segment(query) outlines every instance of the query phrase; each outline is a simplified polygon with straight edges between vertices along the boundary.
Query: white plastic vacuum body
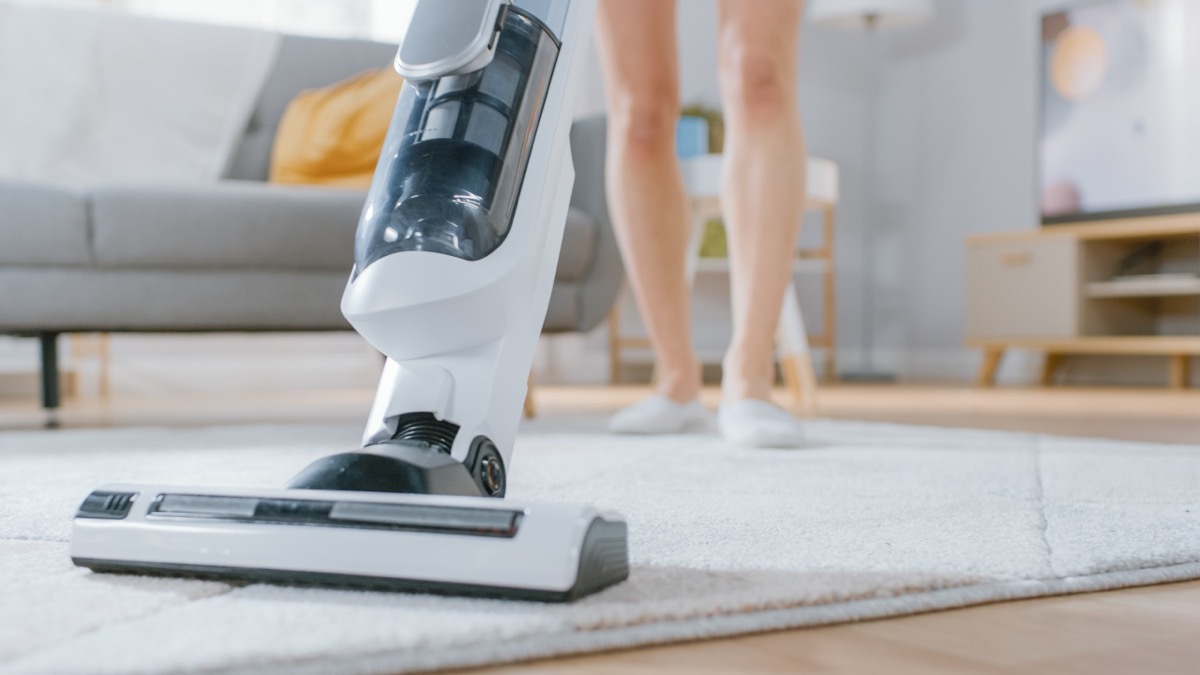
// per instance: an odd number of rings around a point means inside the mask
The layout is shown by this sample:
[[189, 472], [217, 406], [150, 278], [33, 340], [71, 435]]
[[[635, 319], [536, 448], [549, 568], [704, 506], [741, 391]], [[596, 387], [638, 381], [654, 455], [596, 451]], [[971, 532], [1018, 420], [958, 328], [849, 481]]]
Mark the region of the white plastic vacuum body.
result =
[[[500, 0], [419, 3], [408, 36], [397, 54], [396, 68], [407, 80], [364, 211], [356, 243], [356, 267], [342, 299], [343, 313], [359, 333], [388, 358], [364, 437], [364, 447], [397, 440], [428, 442], [465, 466], [483, 495], [502, 496], [530, 370], [550, 295], [574, 178], [569, 146], [569, 134], [583, 54], [578, 45], [589, 32], [594, 0], [569, 3], [560, 39], [533, 14]], [[454, 24], [453, 39], [432, 39], [438, 32], [417, 29], [422, 21]], [[466, 5], [476, 6], [481, 20], [465, 22], [458, 15]]]
[[570, 600], [619, 582], [629, 575], [625, 522], [620, 516], [583, 505], [523, 504], [502, 501], [529, 373], [550, 295], [574, 177], [569, 148], [575, 93], [597, 0], [417, 0], [394, 66], [406, 80], [358, 228], [355, 266], [341, 302], [343, 313], [361, 335], [388, 357], [360, 449], [324, 458], [301, 470], [282, 491], [108, 484], [89, 495], [76, 516], [70, 554], [76, 563], [98, 571], [178, 574], [488, 595], [546, 600]]

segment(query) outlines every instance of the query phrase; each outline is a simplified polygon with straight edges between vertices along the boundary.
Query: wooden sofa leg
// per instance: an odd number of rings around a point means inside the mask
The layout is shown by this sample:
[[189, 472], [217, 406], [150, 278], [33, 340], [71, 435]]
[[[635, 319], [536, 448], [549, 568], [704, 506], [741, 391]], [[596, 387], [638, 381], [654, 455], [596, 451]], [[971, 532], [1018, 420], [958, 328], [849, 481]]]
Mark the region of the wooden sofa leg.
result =
[[524, 417], [530, 419], [534, 418], [537, 414], [537, 410], [534, 397], [535, 388], [535, 384], [533, 372], [531, 370], [528, 380], [527, 392], [524, 403], [523, 410]]
[[986, 347], [984, 350], [984, 358], [977, 379], [977, 386], [983, 388], [991, 387], [995, 385], [995, 378], [1004, 354], [1005, 349], [998, 347]]
[[39, 335], [41, 351], [41, 396], [42, 406], [47, 411], [46, 428], [55, 428], [60, 425], [56, 414], [60, 404], [59, 377], [58, 344], [59, 333], [54, 332], [46, 332]]

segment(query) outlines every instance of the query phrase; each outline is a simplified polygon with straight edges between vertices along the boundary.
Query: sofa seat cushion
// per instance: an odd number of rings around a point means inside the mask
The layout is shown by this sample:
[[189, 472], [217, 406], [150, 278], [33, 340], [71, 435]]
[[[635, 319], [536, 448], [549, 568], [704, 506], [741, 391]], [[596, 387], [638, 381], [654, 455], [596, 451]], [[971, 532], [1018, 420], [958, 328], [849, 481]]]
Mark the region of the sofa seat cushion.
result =
[[[250, 181], [227, 181], [207, 187], [143, 187], [115, 186], [96, 189], [91, 193], [95, 264], [107, 269], [264, 269], [342, 271], [348, 274], [352, 267], [355, 232], [365, 196], [363, 192], [311, 187], [276, 186]], [[594, 260], [598, 223], [584, 211], [569, 209], [556, 280], [577, 281], [586, 277]]]
[[0, 333], [34, 334], [45, 331], [74, 332], [111, 331], [260, 331], [349, 329], [340, 311], [340, 300], [347, 276], [341, 272], [323, 272], [276, 270], [106, 270], [54, 267], [0, 267]]
[[249, 181], [227, 181], [206, 186], [104, 187], [91, 192], [95, 264], [104, 269], [197, 269], [312, 270], [349, 272], [353, 264], [354, 235], [366, 194], [359, 191], [275, 186]]
[[44, 185], [0, 180], [0, 265], [44, 265], [85, 266], [91, 263], [86, 199], [81, 195], [65, 189]]

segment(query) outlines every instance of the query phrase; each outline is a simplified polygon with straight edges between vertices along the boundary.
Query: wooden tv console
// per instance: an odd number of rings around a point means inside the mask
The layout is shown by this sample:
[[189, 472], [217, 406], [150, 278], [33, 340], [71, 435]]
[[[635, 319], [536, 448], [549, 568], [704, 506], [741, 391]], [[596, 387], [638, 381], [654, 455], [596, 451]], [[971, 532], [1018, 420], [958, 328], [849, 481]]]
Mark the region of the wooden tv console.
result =
[[1040, 383], [1049, 385], [1064, 356], [1086, 354], [1167, 356], [1169, 385], [1175, 389], [1189, 386], [1191, 358], [1200, 355], [1200, 212], [1051, 226], [1029, 231], [977, 235], [967, 238], [966, 345], [985, 351], [977, 384], [991, 387], [1006, 349], [1024, 349], [1046, 352]]

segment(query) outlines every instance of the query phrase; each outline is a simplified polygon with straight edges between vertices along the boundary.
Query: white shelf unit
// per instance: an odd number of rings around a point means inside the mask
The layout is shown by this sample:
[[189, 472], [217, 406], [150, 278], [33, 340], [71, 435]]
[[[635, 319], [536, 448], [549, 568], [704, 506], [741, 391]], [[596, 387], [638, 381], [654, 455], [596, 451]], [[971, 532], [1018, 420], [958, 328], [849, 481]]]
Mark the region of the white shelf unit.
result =
[[1193, 274], [1140, 275], [1088, 283], [1086, 291], [1089, 298], [1119, 298], [1179, 296], [1200, 295], [1200, 276]]

